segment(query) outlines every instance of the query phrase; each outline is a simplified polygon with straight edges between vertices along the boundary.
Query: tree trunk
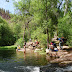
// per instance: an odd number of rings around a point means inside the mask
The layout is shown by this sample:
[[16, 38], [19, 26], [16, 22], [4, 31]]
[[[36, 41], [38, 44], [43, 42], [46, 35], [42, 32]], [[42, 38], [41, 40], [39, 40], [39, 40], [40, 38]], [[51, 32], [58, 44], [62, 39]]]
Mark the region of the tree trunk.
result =
[[47, 48], [49, 48], [49, 38], [48, 27], [47, 30]]
[[66, 0], [65, 8], [64, 13], [64, 17], [66, 15], [68, 8], [68, 0]]
[[[49, 38], [48, 27], [47, 28], [47, 48], [49, 48]], [[47, 10], [47, 0], [46, 1], [46, 21], [48, 21]]]
[[24, 41], [25, 31], [24, 29], [23, 39]]
[[29, 23], [27, 27], [28, 29], [28, 36], [30, 40], [31, 37], [29, 27]]
[[26, 28], [26, 23], [24, 29], [23, 40], [25, 44], [25, 40], [24, 40]]
[[[27, 27], [29, 32], [29, 26], [28, 26], [30, 21], [32, 20], [30, 20], [26, 23], [25, 24], [24, 32], [23, 37], [23, 41], [24, 39], [26, 29]], [[29, 38], [30, 36], [30, 31], [29, 33]]]

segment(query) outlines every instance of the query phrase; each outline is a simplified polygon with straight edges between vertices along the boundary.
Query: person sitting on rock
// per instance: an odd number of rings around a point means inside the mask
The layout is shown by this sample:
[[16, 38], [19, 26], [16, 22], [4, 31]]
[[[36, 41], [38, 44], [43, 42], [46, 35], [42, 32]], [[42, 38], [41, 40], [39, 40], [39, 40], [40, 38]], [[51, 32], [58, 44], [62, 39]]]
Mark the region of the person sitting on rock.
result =
[[36, 44], [37, 45], [40, 43], [37, 41]]
[[57, 43], [51, 42], [50, 49], [53, 51], [58, 51], [56, 44]]
[[21, 50], [20, 45], [18, 45], [16, 51], [20, 50], [20, 48]]
[[55, 42], [53, 42], [55, 41], [51, 42], [49, 55], [51, 56], [49, 57], [58, 57], [58, 52], [57, 54], [58, 50], [58, 49]]
[[54, 49], [54, 51], [58, 51], [58, 49], [55, 42], [53, 45]]
[[49, 50], [53, 51], [54, 49], [54, 45], [53, 47], [54, 42], [51, 42], [50, 46], [49, 44]]

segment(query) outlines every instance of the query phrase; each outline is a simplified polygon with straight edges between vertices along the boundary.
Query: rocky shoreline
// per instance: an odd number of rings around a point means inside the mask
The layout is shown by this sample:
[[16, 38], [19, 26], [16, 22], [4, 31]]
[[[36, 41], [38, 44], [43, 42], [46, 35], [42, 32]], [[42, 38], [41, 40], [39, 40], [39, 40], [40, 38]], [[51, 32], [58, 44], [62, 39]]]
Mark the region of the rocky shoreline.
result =
[[[59, 50], [58, 52], [50, 52], [47, 57], [48, 61], [50, 58], [50, 63], [57, 63], [61, 66], [66, 66], [64, 65], [72, 64], [72, 52], [71, 54], [72, 48], [67, 47], [69, 46], [65, 46], [64, 45], [63, 50]], [[51, 61], [50, 57], [53, 58]], [[52, 54], [53, 54], [53, 56], [49, 56]], [[68, 51], [69, 49], [70, 51], [71, 52]]]
[[[46, 59], [51, 63], [57, 63], [61, 66], [66, 66], [64, 65], [72, 64], [72, 47], [67, 46], [63, 46], [63, 50], [59, 50], [58, 52], [49, 51], [48, 55], [47, 53], [46, 55]], [[35, 47], [34, 49], [33, 46], [31, 44], [33, 43], [30, 43], [32, 42], [28, 43], [29, 44], [27, 48], [26, 47], [26, 52], [30, 53], [28, 52], [32, 51], [37, 52], [39, 51], [42, 51], [43, 49], [44, 48], [38, 49]], [[20, 48], [22, 49], [18, 51], [23, 51], [24, 53], [24, 48]], [[58, 45], [57, 47], [59, 49], [60, 49]]]

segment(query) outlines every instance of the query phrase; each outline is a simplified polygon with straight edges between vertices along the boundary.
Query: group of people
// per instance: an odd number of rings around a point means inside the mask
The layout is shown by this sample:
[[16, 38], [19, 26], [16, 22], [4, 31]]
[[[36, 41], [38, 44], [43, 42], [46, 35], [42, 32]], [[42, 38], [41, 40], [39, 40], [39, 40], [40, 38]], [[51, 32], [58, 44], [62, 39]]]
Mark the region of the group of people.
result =
[[[59, 49], [58, 50], [56, 43], [53, 41], [52, 41], [49, 46], [49, 49], [45, 49], [48, 51], [46, 52], [53, 51], [57, 52]], [[64, 37], [60, 37], [62, 38], [58, 38], [55, 40], [59, 40], [59, 44], [60, 50], [62, 50], [64, 41]], [[32, 45], [34, 49], [35, 46], [39, 44], [39, 42], [37, 41], [34, 42], [36, 43]], [[26, 41], [24, 44], [24, 53], [26, 53]], [[18, 45], [17, 50], [17, 51], [20, 50], [20, 45]]]
[[58, 51], [56, 44], [53, 40], [49, 46], [49, 50], [54, 51]]
[[[31, 43], [30, 44], [31, 47], [32, 45], [34, 50], [35, 48], [39, 43], [36, 39], [34, 43], [32, 41], [30, 38], [30, 42], [31, 42], [33, 43]], [[24, 50], [24, 53], [26, 53], [26, 43], [25, 41], [23, 46]], [[21, 50], [20, 45], [18, 45], [16, 50], [19, 51], [17, 50]]]
[[39, 43], [36, 39], [33, 45], [33, 49], [35, 49], [38, 45]]
[[[46, 49], [46, 53], [50, 52], [48, 51], [53, 51], [57, 52], [59, 49], [57, 47], [56, 43], [53, 41], [52, 41], [49, 46], [49, 49]], [[60, 37], [62, 38], [58, 38], [55, 40], [59, 40], [59, 44], [60, 50], [62, 50], [64, 41], [64, 37]]]

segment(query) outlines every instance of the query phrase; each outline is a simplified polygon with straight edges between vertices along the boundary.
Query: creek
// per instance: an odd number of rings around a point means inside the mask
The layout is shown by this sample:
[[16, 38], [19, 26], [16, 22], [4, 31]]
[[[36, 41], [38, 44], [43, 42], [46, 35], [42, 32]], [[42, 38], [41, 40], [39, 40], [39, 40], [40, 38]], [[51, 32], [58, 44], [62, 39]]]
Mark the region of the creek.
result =
[[46, 59], [46, 55], [41, 55], [38, 53], [30, 52], [26, 54], [25, 54], [22, 52], [16, 52], [16, 50], [0, 50], [0, 72], [72, 72], [72, 65], [70, 65], [63, 67], [58, 66], [58, 64], [50, 64]]

